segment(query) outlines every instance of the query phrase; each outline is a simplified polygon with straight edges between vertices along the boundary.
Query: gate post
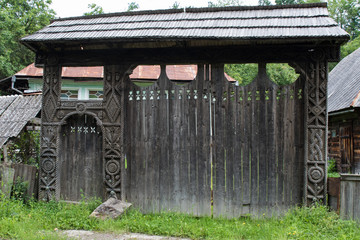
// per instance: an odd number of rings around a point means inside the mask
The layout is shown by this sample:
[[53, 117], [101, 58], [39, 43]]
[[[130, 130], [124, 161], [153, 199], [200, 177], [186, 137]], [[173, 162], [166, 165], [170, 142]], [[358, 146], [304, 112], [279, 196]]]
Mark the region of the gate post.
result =
[[325, 58], [324, 53], [320, 50], [315, 50], [312, 53], [311, 59], [306, 65], [305, 108], [305, 172], [304, 176], [305, 180], [304, 189], [304, 201], [305, 205], [309, 205], [314, 202], [321, 202], [325, 203], [326, 197], [326, 170], [327, 148], [327, 76], [327, 61]]
[[130, 65], [108, 65], [104, 66], [104, 109], [106, 116], [104, 119], [104, 126], [105, 130], [104, 135], [103, 153], [104, 171], [104, 181], [107, 194], [110, 195], [111, 192], [115, 192], [118, 197], [124, 199], [124, 194], [121, 190], [123, 186], [121, 182], [123, 173], [122, 169], [124, 166], [124, 136], [125, 114], [125, 81], [128, 80], [132, 70]]
[[42, 117], [41, 132], [41, 150], [39, 176], [39, 199], [46, 201], [59, 198], [57, 189], [58, 185], [56, 182], [57, 178], [58, 154], [57, 155], [58, 144], [57, 140], [58, 126], [55, 119], [55, 116], [57, 109], [58, 100], [60, 96], [61, 82], [61, 66], [59, 65], [57, 56], [49, 56], [47, 59], [47, 63], [44, 67], [42, 98], [42, 108], [41, 113]]

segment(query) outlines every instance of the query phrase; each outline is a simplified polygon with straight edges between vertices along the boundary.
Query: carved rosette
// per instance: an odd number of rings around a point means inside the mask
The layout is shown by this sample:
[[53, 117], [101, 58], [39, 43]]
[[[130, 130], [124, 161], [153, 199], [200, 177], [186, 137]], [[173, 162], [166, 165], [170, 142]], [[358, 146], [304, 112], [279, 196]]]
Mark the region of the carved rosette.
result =
[[122, 110], [124, 105], [124, 97], [123, 92], [125, 84], [125, 80], [130, 76], [129, 68], [131, 71], [130, 65], [112, 65], [110, 66], [105, 66], [104, 71], [104, 103], [105, 107], [104, 111], [98, 113], [99, 118], [103, 118], [105, 128], [104, 155], [105, 179], [106, 189], [109, 195], [113, 190], [119, 197], [121, 194], [121, 160], [123, 157], [123, 132], [125, 115]]
[[43, 124], [42, 129], [41, 158], [40, 162], [39, 183], [39, 199], [41, 200], [48, 201], [56, 198], [56, 180], [57, 158], [57, 130], [58, 126], [53, 126], [49, 125], [45, 126]]
[[[57, 114], [57, 106], [60, 92], [61, 84], [60, 80], [61, 68], [60, 66], [47, 65], [44, 67], [43, 86], [42, 115], [41, 148], [39, 179], [39, 199], [47, 201], [56, 198], [57, 156], [57, 150], [58, 146], [57, 141], [58, 126], [53, 123], [56, 117], [62, 113]], [[56, 62], [56, 56], [51, 58]]]
[[326, 164], [327, 148], [326, 150], [327, 142], [326, 134], [327, 122], [327, 114], [326, 110], [327, 104], [327, 62], [322, 58], [322, 54], [316, 53], [314, 57], [314, 61], [309, 63], [307, 69], [307, 110], [305, 136], [306, 136], [305, 183], [305, 204], [308, 205], [314, 202], [325, 201], [326, 193]]

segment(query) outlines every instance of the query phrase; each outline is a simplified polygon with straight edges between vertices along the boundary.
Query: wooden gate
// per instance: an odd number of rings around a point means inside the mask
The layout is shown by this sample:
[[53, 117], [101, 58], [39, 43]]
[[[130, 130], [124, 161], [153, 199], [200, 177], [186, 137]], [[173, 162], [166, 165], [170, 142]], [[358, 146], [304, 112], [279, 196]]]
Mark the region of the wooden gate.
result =
[[235, 217], [249, 213], [257, 215], [284, 211], [296, 204], [301, 204], [303, 197], [304, 151], [304, 101], [303, 97], [304, 81], [300, 79], [290, 86], [279, 87], [267, 78], [265, 64], [259, 67], [259, 76], [248, 86], [236, 86], [224, 80], [223, 65], [212, 65], [212, 70], [207, 66], [199, 65], [196, 79], [187, 85], [177, 85], [169, 81], [163, 67], [158, 81], [150, 87], [142, 88], [130, 83], [126, 92], [126, 125], [125, 137], [126, 169], [123, 183], [126, 199], [146, 212], [155, 212], [167, 210], [178, 211], [199, 215], [209, 215]]
[[96, 124], [96, 120], [91, 115], [78, 115], [76, 114], [71, 116], [66, 120], [66, 124], [62, 126], [60, 139], [61, 139], [59, 155], [60, 165], [60, 200], [78, 201], [83, 198], [95, 197], [105, 198], [105, 192], [103, 180], [103, 167], [102, 146], [103, 140], [101, 127]]

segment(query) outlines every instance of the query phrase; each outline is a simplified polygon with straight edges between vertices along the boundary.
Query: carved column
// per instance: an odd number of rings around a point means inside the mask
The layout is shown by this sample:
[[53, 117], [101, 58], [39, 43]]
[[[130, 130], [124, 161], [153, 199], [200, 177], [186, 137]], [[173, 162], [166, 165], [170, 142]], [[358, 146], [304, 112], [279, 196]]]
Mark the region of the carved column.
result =
[[314, 202], [325, 202], [326, 198], [326, 169], [327, 147], [327, 70], [327, 62], [320, 50], [312, 53], [312, 60], [306, 64], [306, 97], [305, 142], [305, 186], [304, 190], [305, 198], [305, 205], [308, 205]]
[[41, 151], [39, 175], [39, 199], [47, 201], [53, 199], [57, 199], [56, 193], [58, 193], [56, 180], [57, 178], [57, 152], [58, 144], [57, 139], [58, 129], [58, 125], [55, 121], [56, 112], [61, 86], [60, 77], [61, 79], [61, 67], [57, 65], [56, 56], [48, 59], [49, 64], [45, 65], [44, 69], [43, 82], [42, 105], [42, 118], [41, 141]]
[[104, 180], [107, 192], [109, 195], [113, 190], [119, 198], [121, 195], [121, 176], [123, 164], [124, 152], [123, 154], [124, 130], [125, 109], [124, 102], [124, 96], [125, 82], [129, 77], [131, 70], [130, 65], [112, 65], [104, 67], [104, 103], [106, 115], [106, 120], [104, 120], [104, 125], [105, 129], [103, 150], [104, 156], [104, 167], [105, 171], [104, 176]]

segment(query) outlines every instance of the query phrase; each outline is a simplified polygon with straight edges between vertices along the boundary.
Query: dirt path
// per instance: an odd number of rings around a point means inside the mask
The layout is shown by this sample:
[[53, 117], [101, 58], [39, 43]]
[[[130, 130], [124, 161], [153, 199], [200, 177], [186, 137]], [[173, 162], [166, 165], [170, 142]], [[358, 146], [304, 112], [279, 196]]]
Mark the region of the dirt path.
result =
[[69, 237], [69, 239], [88, 240], [189, 240], [191, 239], [177, 238], [172, 237], [154, 236], [149, 235], [134, 233], [128, 233], [122, 234], [106, 233], [96, 232], [80, 230], [68, 230], [64, 231], [61, 231], [61, 233]]

